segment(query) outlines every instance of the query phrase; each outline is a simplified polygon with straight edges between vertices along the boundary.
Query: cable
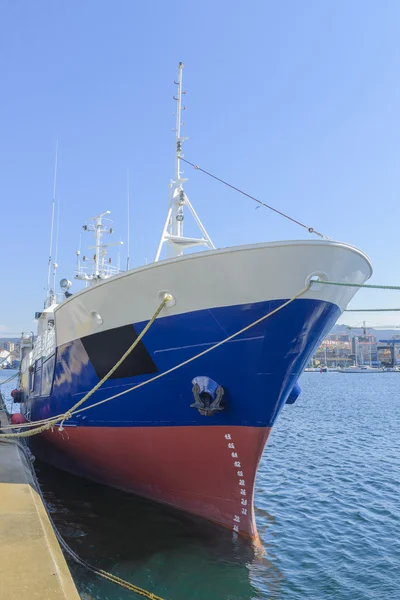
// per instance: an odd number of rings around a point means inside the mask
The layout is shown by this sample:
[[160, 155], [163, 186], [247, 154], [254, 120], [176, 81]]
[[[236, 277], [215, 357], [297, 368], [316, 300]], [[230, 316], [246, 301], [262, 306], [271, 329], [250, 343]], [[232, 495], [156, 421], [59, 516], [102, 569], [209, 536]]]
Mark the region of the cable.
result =
[[67, 554], [77, 563], [96, 575], [136, 594], [151, 600], [163, 600], [163, 598], [148, 591], [105, 570], [96, 567], [85, 561], [74, 552], [66, 542], [59, 532], [51, 515], [45, 500], [34, 468], [32, 462], [28, 449], [22, 443], [5, 440], [0, 439], [0, 443], [16, 444], [24, 454], [31, 472], [35, 484], [36, 490], [40, 496], [42, 502], [57, 539], [60, 545]]
[[259, 204], [280, 215], [298, 225], [306, 229], [309, 233], [314, 234], [318, 236], [323, 239], [331, 239], [311, 227], [310, 227], [277, 209], [263, 202], [240, 189], [235, 186], [218, 177], [203, 169], [199, 166], [194, 164], [180, 156], [179, 155], [180, 160], [190, 165], [196, 170], [198, 170], [221, 183], [258, 203]]
[[[0, 433], [0, 438], [14, 438], [29, 437], [38, 434], [55, 426], [58, 422], [89, 409], [107, 402], [151, 383], [171, 373], [196, 360], [235, 338], [251, 328], [262, 322], [277, 313], [303, 295], [310, 289], [312, 283], [310, 283], [294, 296], [279, 306], [243, 328], [190, 358], [151, 378], [91, 405], [75, 410], [82, 402], [81, 400], [65, 413], [39, 421], [12, 426], [7, 426], [2, 429], [34, 427], [34, 429], [17, 433]], [[94, 388], [84, 396], [84, 401], [90, 396]], [[97, 389], [98, 385], [94, 387]]]

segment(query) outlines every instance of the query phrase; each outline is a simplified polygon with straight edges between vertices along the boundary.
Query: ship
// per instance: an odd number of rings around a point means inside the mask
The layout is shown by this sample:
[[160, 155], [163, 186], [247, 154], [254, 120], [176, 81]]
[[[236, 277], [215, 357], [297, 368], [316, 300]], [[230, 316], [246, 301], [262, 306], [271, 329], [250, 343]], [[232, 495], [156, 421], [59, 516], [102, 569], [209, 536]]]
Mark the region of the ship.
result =
[[[178, 69], [177, 91], [175, 172], [169, 191], [168, 210], [154, 262], [121, 271], [109, 261], [104, 236], [112, 232], [108, 222], [109, 210], [97, 215], [83, 228], [95, 237], [93, 261], [78, 254], [75, 279], [84, 282], [84, 288], [72, 293], [70, 280], [62, 279], [60, 294], [50, 289], [43, 310], [36, 314], [38, 329], [36, 337], [26, 335], [21, 341], [22, 356], [19, 398], [25, 419], [32, 424], [64, 413], [65, 420], [29, 440], [35, 456], [73, 474], [180, 509], [231, 529], [235, 534], [257, 537], [254, 513], [254, 489], [258, 465], [271, 430], [285, 404], [294, 404], [300, 392], [298, 379], [315, 351], [355, 294], [357, 287], [322, 285], [326, 281], [362, 285], [373, 273], [368, 256], [351, 245], [326, 239], [266, 242], [216, 249], [185, 191], [182, 167], [184, 138], [181, 133], [182, 87], [182, 62]], [[135, 349], [91, 396], [78, 411], [70, 410], [113, 369], [136, 340]], [[183, 231], [184, 217], [189, 210], [200, 232], [198, 237], [185, 237]], [[162, 303], [162, 309], [142, 338], [142, 333]]]
[[360, 366], [354, 365], [356, 366], [344, 367], [337, 370], [337, 371], [341, 373], [369, 374], [376, 373], [381, 373], [385, 372], [385, 369], [381, 367], [374, 367], [367, 365], [358, 365]]

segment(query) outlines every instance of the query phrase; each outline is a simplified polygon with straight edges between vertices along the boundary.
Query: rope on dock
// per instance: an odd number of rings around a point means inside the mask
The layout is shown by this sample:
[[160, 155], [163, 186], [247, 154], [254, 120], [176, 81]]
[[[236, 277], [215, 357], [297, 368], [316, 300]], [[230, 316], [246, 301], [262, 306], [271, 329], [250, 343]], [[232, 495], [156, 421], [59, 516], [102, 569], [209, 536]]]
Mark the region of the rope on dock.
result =
[[[40, 433], [53, 427], [59, 422], [63, 423], [66, 418], [70, 418], [74, 415], [98, 406], [153, 382], [181, 368], [205, 355], [233, 339], [277, 313], [305, 294], [311, 288], [311, 281], [308, 285], [290, 299], [260, 318], [254, 321], [240, 330], [229, 336], [190, 358], [151, 378], [118, 393], [93, 404], [77, 410], [77, 406], [79, 406], [100, 387], [101, 382], [85, 395], [83, 399], [68, 411], [61, 415], [40, 421], [8, 426], [2, 429], [9, 429], [29, 427], [36, 427], [27, 431], [23, 431], [16, 433], [10, 433], [0, 434], [0, 438], [8, 438], [29, 437]], [[145, 330], [141, 333], [144, 335]], [[59, 431], [62, 430], [60, 425]], [[40, 423], [40, 427], [36, 426]], [[115, 368], [111, 371], [114, 372]]]
[[330, 238], [294, 218], [271, 206], [263, 202], [240, 189], [224, 180], [218, 177], [203, 169], [199, 166], [185, 159], [180, 155], [180, 160], [186, 163], [191, 166], [196, 170], [200, 171], [205, 174], [217, 181], [236, 191], [263, 206], [298, 225], [306, 229], [309, 233], [314, 234], [320, 237], [320, 238], [329, 240]]
[[[18, 446], [25, 455], [27, 459], [27, 463], [29, 467], [36, 486], [36, 490], [40, 496], [44, 507], [57, 539], [63, 550], [77, 563], [89, 571], [98, 576], [150, 600], [165, 600], [157, 595], [115, 575], [102, 569], [98, 568], [87, 562], [74, 552], [61, 535], [57, 528], [51, 515], [41, 489], [31, 458], [32, 455], [29, 456], [27, 447], [22, 443], [16, 442]], [[11, 444], [15, 442], [8, 440], [0, 440], [0, 443], [7, 443]]]
[[71, 557], [76, 562], [91, 572], [111, 582], [150, 600], [163, 600], [161, 597], [150, 592], [107, 571], [98, 568], [85, 561], [75, 553], [65, 541], [56, 528], [52, 519], [51, 520], [52, 524], [57, 538], [61, 546]]

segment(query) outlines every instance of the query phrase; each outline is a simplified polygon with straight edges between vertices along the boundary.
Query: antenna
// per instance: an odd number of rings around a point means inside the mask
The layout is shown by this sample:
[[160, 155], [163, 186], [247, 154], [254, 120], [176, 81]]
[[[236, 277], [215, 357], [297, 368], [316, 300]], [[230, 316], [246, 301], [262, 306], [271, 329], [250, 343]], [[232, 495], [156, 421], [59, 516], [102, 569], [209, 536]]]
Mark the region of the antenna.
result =
[[[175, 130], [176, 138], [176, 147], [174, 180], [170, 182], [169, 203], [169, 208], [161, 237], [155, 259], [155, 263], [159, 260], [164, 243], [168, 243], [169, 256], [174, 257], [182, 255], [185, 248], [197, 246], [205, 246], [211, 249], [216, 249], [183, 189], [183, 183], [188, 180], [183, 178], [180, 167], [183, 156], [182, 150], [184, 141], [189, 138], [181, 137], [181, 112], [186, 108], [182, 106], [182, 95], [187, 94], [182, 89], [182, 76], [184, 65], [181, 61], [178, 66], [178, 81], [173, 82], [178, 86], [177, 96], [173, 98], [177, 102], [176, 115], [176, 126]], [[188, 207], [199, 229], [203, 236], [202, 238], [194, 238], [184, 237], [183, 232], [184, 210], [185, 205]]]
[[53, 186], [52, 209], [50, 241], [49, 256], [48, 267], [47, 288], [47, 292], [48, 300], [50, 300], [50, 304], [52, 304], [54, 291], [50, 289], [51, 270], [52, 264], [53, 235], [54, 229], [54, 220], [55, 206], [56, 192], [57, 174], [58, 152], [58, 139], [56, 143], [55, 160], [54, 177]]
[[[118, 267], [114, 267], [110, 258], [106, 263], [107, 248], [111, 246], [119, 246], [123, 244], [123, 241], [106, 244], [102, 244], [102, 238], [104, 234], [112, 234], [114, 230], [103, 222], [104, 220], [109, 221], [109, 219], [104, 219], [111, 211], [106, 211], [90, 219], [91, 223], [83, 226], [83, 230], [94, 234], [95, 240], [95, 245], [87, 247], [90, 249], [94, 249], [95, 253], [93, 257], [93, 273], [85, 273], [86, 267], [80, 265], [80, 250], [76, 251], [77, 258], [75, 279], [82, 280], [86, 282], [95, 283], [98, 281], [103, 280], [119, 272], [119, 258], [118, 261]], [[82, 261], [84, 264], [88, 260], [86, 256], [82, 256]]]
[[76, 252], [76, 272], [79, 273], [81, 272], [80, 259], [81, 252], [82, 238], [82, 234], [80, 234], [79, 244], [79, 248]]
[[[121, 271], [120, 270], [121, 256], [121, 247], [123, 243], [121, 239], [120, 242], [120, 244], [118, 249], [117, 260], [117, 272]], [[129, 257], [129, 256], [128, 255], [127, 263], [128, 265]], [[111, 260], [112, 259], [109, 259], [109, 263]]]
[[54, 255], [53, 270], [53, 292], [55, 291], [56, 283], [56, 274], [58, 266], [58, 250], [59, 232], [59, 228], [60, 206], [60, 202], [58, 202], [57, 207], [57, 213], [56, 232], [55, 251]]
[[127, 219], [128, 223], [127, 228], [128, 226], [127, 233], [127, 257], [126, 268], [127, 272], [129, 270], [130, 254], [130, 179], [129, 168], [127, 171]]

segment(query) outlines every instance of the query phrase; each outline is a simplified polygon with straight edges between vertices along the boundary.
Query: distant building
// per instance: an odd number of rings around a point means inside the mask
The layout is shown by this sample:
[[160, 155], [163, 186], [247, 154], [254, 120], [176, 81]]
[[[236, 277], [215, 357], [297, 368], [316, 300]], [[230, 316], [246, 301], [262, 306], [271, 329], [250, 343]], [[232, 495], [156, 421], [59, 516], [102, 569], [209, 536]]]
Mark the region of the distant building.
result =
[[346, 366], [353, 364], [352, 353], [352, 346], [350, 334], [329, 334], [323, 341], [314, 356], [312, 362], [313, 366], [325, 365], [329, 367]]
[[382, 365], [389, 367], [394, 367], [400, 365], [400, 336], [396, 335], [391, 339], [385, 340], [381, 340], [377, 348], [378, 356], [379, 360]]
[[394, 359], [394, 350], [393, 346], [390, 346], [382, 344], [378, 346], [378, 358], [381, 364], [385, 366], [386, 367], [391, 367], [395, 366], [396, 363]]
[[14, 342], [8, 341], [9, 340], [5, 341], [3, 345], [3, 349], [9, 352], [13, 352], [15, 348], [15, 346]]
[[10, 354], [9, 361], [10, 359], [10, 364], [11, 364], [13, 368], [18, 368], [20, 363], [20, 353], [19, 348], [15, 348]]
[[3, 366], [4, 366], [10, 363], [10, 352], [9, 352], [6, 350], [0, 350], [0, 367]]
[[388, 366], [392, 367], [400, 364], [400, 335], [395, 335], [390, 339], [377, 342], [376, 335], [366, 334], [350, 333], [331, 333], [325, 338], [311, 360], [308, 366], [318, 367], [324, 365], [331, 368], [335, 367], [356, 365]]
[[378, 362], [377, 341], [375, 336], [367, 334], [363, 335], [357, 335], [352, 338], [352, 353], [354, 357], [356, 364], [360, 365], [364, 365], [375, 364]]

